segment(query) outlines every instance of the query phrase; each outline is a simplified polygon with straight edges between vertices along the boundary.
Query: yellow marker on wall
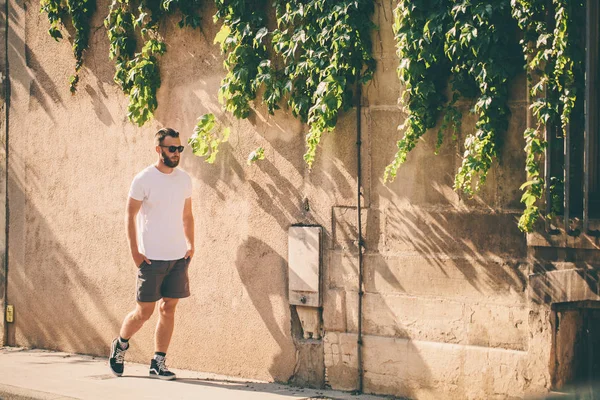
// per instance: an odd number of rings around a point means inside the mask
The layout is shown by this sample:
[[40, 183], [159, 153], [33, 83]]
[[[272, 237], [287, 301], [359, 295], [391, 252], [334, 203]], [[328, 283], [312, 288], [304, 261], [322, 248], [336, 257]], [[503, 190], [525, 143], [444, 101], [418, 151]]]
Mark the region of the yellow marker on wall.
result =
[[14, 309], [13, 305], [7, 305], [6, 316], [6, 321], [10, 323], [14, 322]]

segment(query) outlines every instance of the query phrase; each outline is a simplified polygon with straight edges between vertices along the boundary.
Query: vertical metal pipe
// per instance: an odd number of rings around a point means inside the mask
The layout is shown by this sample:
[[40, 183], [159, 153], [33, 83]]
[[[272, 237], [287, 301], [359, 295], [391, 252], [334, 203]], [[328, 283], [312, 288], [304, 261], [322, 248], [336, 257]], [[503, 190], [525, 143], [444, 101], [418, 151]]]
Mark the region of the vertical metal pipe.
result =
[[570, 159], [571, 153], [570, 126], [569, 122], [564, 129], [564, 225], [565, 233], [567, 234], [571, 233], [569, 219], [570, 221]]
[[[564, 129], [564, 228], [567, 235], [571, 233], [570, 224], [570, 187], [571, 157], [571, 134], [570, 123], [567, 123]], [[561, 125], [562, 127], [562, 120]]]
[[4, 65], [2, 90], [4, 91], [5, 123], [4, 142], [5, 150], [5, 177], [5, 184], [5, 234], [4, 262], [2, 266], [4, 274], [4, 293], [0, 294], [2, 296], [4, 303], [3, 313], [2, 317], [5, 321], [3, 324], [4, 328], [3, 337], [0, 344], [5, 345], [11, 345], [8, 340], [8, 324], [6, 320], [8, 300], [8, 272], [9, 266], [8, 262], [9, 258], [9, 198], [8, 194], [9, 182], [9, 121], [11, 92], [9, 62], [9, 16], [10, 9], [9, 0], [4, 0], [4, 55], [5, 56]]
[[551, 176], [551, 168], [550, 168], [552, 157], [551, 158], [552, 148], [552, 136], [546, 123], [544, 127], [544, 138], [547, 144], [545, 155], [544, 163], [545, 195], [545, 230], [548, 234], [551, 231], [549, 215], [551, 214], [552, 208], [552, 202], [550, 186]]
[[357, 83], [357, 126], [356, 124], [357, 138], [356, 144], [357, 146], [357, 212], [358, 234], [358, 262], [359, 266], [358, 281], [358, 325], [357, 348], [358, 376], [358, 389], [359, 394], [363, 392], [363, 361], [362, 322], [362, 300], [364, 292], [363, 289], [363, 248], [364, 244], [362, 236], [361, 200], [362, 195], [361, 162], [361, 91], [360, 74]]
[[592, 85], [596, 85], [592, 70], [592, 15], [595, 17], [595, 8], [592, 3], [597, 2], [597, 0], [587, 0], [586, 5], [587, 9], [586, 16], [586, 41], [585, 80], [585, 119], [584, 142], [584, 151], [583, 168], [584, 172], [583, 183], [583, 232], [587, 233], [589, 229], [589, 202], [590, 180], [590, 138], [592, 125], [591, 120], [592, 116], [591, 111]]

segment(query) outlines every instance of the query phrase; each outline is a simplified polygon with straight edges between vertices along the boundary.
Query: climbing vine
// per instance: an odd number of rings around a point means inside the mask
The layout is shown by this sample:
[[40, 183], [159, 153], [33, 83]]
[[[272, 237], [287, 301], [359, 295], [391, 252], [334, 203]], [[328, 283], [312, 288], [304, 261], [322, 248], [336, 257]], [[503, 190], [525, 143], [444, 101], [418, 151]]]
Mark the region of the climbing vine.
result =
[[[224, 64], [227, 74], [222, 81], [219, 91], [219, 98], [225, 109], [238, 118], [247, 118], [250, 112], [251, 101], [255, 99], [258, 88], [267, 78], [263, 77], [259, 79], [259, 75], [268, 76], [271, 72], [265, 40], [268, 30], [266, 26], [265, 1], [227, 0], [216, 0], [217, 12], [214, 17], [216, 23], [219, 19], [222, 23], [222, 29], [215, 38], [215, 43], [220, 43], [222, 52], [226, 54]], [[280, 96], [278, 96], [272, 100], [265, 99], [271, 112], [275, 108]]]
[[[455, 2], [451, 12], [454, 23], [446, 35], [446, 54], [453, 64], [452, 73], [467, 75], [469, 91], [476, 86], [476, 98], [473, 110], [478, 118], [475, 127], [475, 132], [465, 137], [463, 159], [455, 178], [455, 188], [463, 191], [466, 195], [471, 196], [484, 184], [489, 170], [497, 153], [496, 147], [497, 135], [506, 132], [510, 113], [508, 107], [508, 85], [521, 66], [519, 52], [515, 47], [516, 43], [507, 32], [516, 32], [516, 26], [511, 18], [509, 0], [498, 0], [491, 3], [464, 1]], [[464, 93], [463, 88], [455, 83], [454, 88]]]
[[61, 31], [61, 26], [69, 20], [75, 31], [72, 48], [76, 60], [74, 73], [70, 78], [70, 92], [75, 93], [77, 89], [77, 85], [79, 81], [79, 72], [83, 64], [83, 53], [88, 47], [90, 27], [90, 20], [96, 8], [96, 0], [41, 0], [40, 4], [42, 12], [47, 13], [50, 24], [49, 34], [57, 41], [63, 37]]
[[[404, 136], [397, 144], [398, 150], [391, 164], [385, 169], [384, 181], [395, 179], [398, 168], [405, 162], [408, 154], [416, 145], [420, 137], [436, 125], [440, 113], [446, 100], [443, 91], [450, 73], [449, 63], [444, 54], [445, 35], [449, 28], [451, 21], [449, 13], [451, 3], [447, 0], [401, 0], [395, 11], [394, 31], [397, 44], [397, 53], [400, 60], [398, 75], [405, 88], [403, 94], [404, 108], [408, 116], [398, 130], [404, 131]], [[438, 137], [438, 144], [443, 141], [443, 132]], [[462, 119], [459, 112], [455, 120]]]
[[[304, 157], [308, 165], [312, 165], [322, 132], [334, 130], [340, 112], [352, 106], [353, 90], [357, 82], [364, 84], [372, 78], [375, 64], [371, 54], [371, 43], [370, 36], [374, 26], [370, 19], [374, 9], [372, 1], [347, 0], [334, 2], [322, 0], [304, 1], [274, 1], [278, 28], [271, 32], [266, 28], [265, 2], [248, 2], [241, 0], [216, 0], [218, 11], [214, 19], [222, 21], [223, 26], [216, 38], [226, 56], [225, 65], [228, 73], [222, 83], [219, 95], [225, 108], [239, 118], [246, 118], [250, 111], [250, 102], [255, 99], [259, 89], [263, 90], [262, 100], [267, 106], [270, 113], [279, 108], [284, 96], [293, 114], [309, 125], [309, 131], [306, 137], [307, 151]], [[269, 57], [269, 50], [271, 46], [276, 57]]]
[[[462, 116], [453, 105], [461, 96], [470, 99], [475, 98], [474, 111], [478, 116], [474, 133], [467, 136], [465, 140], [463, 162], [456, 175], [455, 187], [471, 197], [485, 181], [489, 169], [496, 154], [496, 135], [506, 130], [508, 123], [508, 82], [518, 71], [519, 63], [514, 61], [516, 53], [507, 32], [514, 31], [508, 0], [493, 2], [482, 2], [438, 0], [426, 0], [410, 1], [400, 1], [395, 11], [395, 30], [400, 61], [398, 74], [405, 87], [405, 101], [408, 117], [399, 129], [404, 131], [404, 136], [397, 144], [398, 150], [391, 164], [386, 168], [384, 180], [394, 179], [399, 166], [406, 161], [407, 155], [416, 145], [418, 139], [429, 129], [436, 126], [440, 111], [444, 110], [443, 124], [438, 134], [438, 148], [443, 139], [444, 131], [451, 121], [456, 129]], [[453, 100], [448, 107], [443, 106], [446, 101], [443, 94], [451, 73], [452, 77]]]
[[376, 63], [372, 57], [371, 33], [375, 27], [370, 18], [374, 10], [374, 1], [357, 0], [321, 1], [289, 1], [277, 0], [275, 4], [278, 28], [273, 33], [273, 47], [283, 62], [284, 86], [289, 92], [288, 104], [295, 115], [308, 124], [309, 130], [306, 136], [307, 149], [304, 159], [310, 167], [314, 161], [316, 150], [323, 132], [334, 130], [340, 112], [349, 109], [353, 104], [354, 89], [357, 83], [362, 85], [372, 79]]
[[222, 126], [222, 125], [218, 123], [213, 113], [209, 113], [201, 116], [198, 121], [191, 137], [189, 138], [188, 143], [191, 147], [194, 154], [200, 157], [204, 157], [206, 161], [211, 164], [215, 162], [220, 143], [227, 142], [230, 134], [230, 128]]
[[[200, 26], [200, 18], [197, 12], [200, 4], [200, 0], [163, 0], [159, 2], [150, 0], [141, 0], [137, 3], [133, 0], [113, 0], [105, 23], [110, 43], [109, 57], [115, 61], [116, 70], [114, 80], [129, 98], [128, 113], [128, 118], [141, 127], [151, 118], [158, 105], [157, 98], [157, 92], [161, 84], [158, 57], [166, 53], [166, 46], [158, 31], [158, 25], [165, 14], [174, 13], [178, 8], [181, 13], [181, 19], [178, 24], [181, 27], [189, 26], [193, 28]], [[137, 44], [136, 31], [144, 43], [140, 51], [136, 52]]]
[[[526, 70], [535, 125], [524, 131], [527, 180], [520, 188], [524, 191], [521, 200], [526, 207], [518, 226], [524, 231], [531, 231], [540, 217], [539, 200], [543, 197], [546, 179], [551, 179], [552, 203], [557, 204], [562, 181], [557, 177], [543, 177], [540, 166], [547, 146], [543, 133], [549, 125], [566, 132], [580, 91], [582, 68], [574, 40], [577, 24], [574, 16], [584, 11], [583, 0], [399, 0], [394, 12], [394, 31], [399, 59], [398, 76], [404, 86], [402, 105], [408, 116], [399, 128], [403, 136], [397, 143], [397, 153], [385, 170], [384, 181], [394, 180], [399, 168], [426, 132], [437, 126], [436, 154], [447, 136], [455, 140], [461, 127], [462, 114], [457, 104], [470, 104], [477, 119], [473, 132], [465, 134], [462, 161], [455, 175], [455, 189], [471, 197], [480, 190], [497, 155], [498, 143], [507, 130], [509, 118], [509, 84], [524, 66]], [[375, 5], [372, 0], [275, 0], [271, 1], [215, 0], [216, 10], [214, 21], [222, 26], [215, 38], [225, 56], [224, 65], [227, 72], [219, 90], [219, 98], [225, 110], [240, 118], [248, 118], [257, 96], [272, 114], [284, 104], [307, 126], [305, 161], [312, 166], [322, 134], [335, 128], [340, 113], [356, 104], [356, 87], [372, 80], [375, 67], [370, 36], [375, 28], [371, 20]], [[165, 53], [166, 45], [158, 30], [164, 16], [177, 12], [181, 15], [179, 27], [199, 28], [201, 0], [113, 0], [105, 23], [110, 43], [109, 56], [116, 64], [115, 81], [129, 98], [128, 118], [140, 126], [151, 118], [158, 105], [156, 97], [160, 84], [159, 57]], [[76, 60], [75, 73], [71, 80], [71, 90], [75, 91], [89, 36], [89, 22], [95, 7], [95, 0], [41, 0], [41, 9], [49, 16], [51, 37], [62, 39], [61, 26], [69, 19], [75, 31], [73, 49]], [[217, 153], [219, 144], [227, 140], [228, 132], [222, 130], [211, 113], [200, 118], [190, 142], [195, 153], [212, 162]], [[249, 164], [264, 158], [264, 148], [258, 148], [249, 157]], [[275, 8], [276, 27], [268, 23], [269, 7]]]
[[[578, 64], [571, 35], [576, 25], [572, 16], [572, 9], [583, 10], [582, 1], [572, 2], [565, 0], [506, 0], [493, 1], [457, 0], [401, 0], [395, 10], [395, 32], [400, 60], [398, 74], [405, 87], [404, 105], [408, 115], [404, 123], [398, 128], [405, 133], [397, 144], [398, 150], [393, 160], [385, 171], [384, 180], [393, 180], [399, 167], [424, 133], [436, 125], [439, 118], [443, 115], [436, 148], [439, 148], [448, 127], [454, 125], [453, 137], [461, 118], [454, 105], [460, 97], [473, 101], [473, 111], [477, 116], [476, 129], [465, 138], [462, 162], [455, 176], [455, 188], [470, 196], [476, 194], [483, 184], [497, 154], [497, 141], [507, 130], [510, 113], [508, 106], [509, 84], [524, 64], [516, 56], [524, 53], [531, 95], [534, 100], [532, 110], [537, 122], [536, 127], [527, 129], [524, 133], [528, 181], [520, 188], [525, 191], [521, 200], [526, 209], [519, 222], [519, 229], [530, 232], [540, 215], [538, 203], [544, 193], [544, 181], [539, 170], [546, 146], [542, 133], [545, 125], [557, 124], [565, 131], [576, 101], [577, 88], [576, 71]], [[453, 95], [449, 104], [443, 95], [449, 79]], [[518, 28], [522, 31], [521, 49], [515, 47]], [[561, 184], [555, 179], [551, 185], [557, 189]], [[556, 205], [556, 191], [551, 200]], [[553, 27], [548, 24], [548, 19], [553, 19]]]
[[[572, 17], [572, 12], [581, 13], [585, 7], [581, 1], [569, 2], [565, 0], [540, 1], [530, 0], [511, 0], [513, 16], [524, 33], [521, 43], [527, 64], [529, 88], [531, 97], [535, 99], [531, 106], [537, 125], [526, 130], [524, 134], [526, 142], [526, 169], [529, 179], [521, 187], [524, 192], [521, 201], [525, 206], [525, 210], [519, 221], [519, 228], [524, 231], [532, 231], [535, 223], [540, 218], [541, 213], [537, 204], [544, 194], [545, 181], [541, 174], [540, 164], [547, 146], [544, 136], [544, 129], [559, 126], [565, 135], [577, 97], [577, 86], [575, 75], [583, 76], [581, 62], [574, 51], [573, 34], [577, 26]], [[550, 213], [554, 214], [560, 208], [562, 181], [554, 177], [546, 177], [550, 182], [551, 200]]]

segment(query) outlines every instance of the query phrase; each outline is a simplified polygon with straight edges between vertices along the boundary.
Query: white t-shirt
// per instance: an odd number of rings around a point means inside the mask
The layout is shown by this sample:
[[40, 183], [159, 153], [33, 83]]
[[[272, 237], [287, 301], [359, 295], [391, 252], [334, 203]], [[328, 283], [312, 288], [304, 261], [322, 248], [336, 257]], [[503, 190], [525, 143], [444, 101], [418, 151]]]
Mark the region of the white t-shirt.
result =
[[137, 235], [139, 251], [151, 260], [175, 260], [183, 258], [187, 250], [187, 243], [185, 237], [183, 225], [183, 212], [185, 200], [192, 196], [192, 182], [190, 176], [185, 172], [176, 168], [169, 174], [162, 173], [153, 164], [136, 175], [131, 185], [129, 197], [143, 202], [137, 217]]

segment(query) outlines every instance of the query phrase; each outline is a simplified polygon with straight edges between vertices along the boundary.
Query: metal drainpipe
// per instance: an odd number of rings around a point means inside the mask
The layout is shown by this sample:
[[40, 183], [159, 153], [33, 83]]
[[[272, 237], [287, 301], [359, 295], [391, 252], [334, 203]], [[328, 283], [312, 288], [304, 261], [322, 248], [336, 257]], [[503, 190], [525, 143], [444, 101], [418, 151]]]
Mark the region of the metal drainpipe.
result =
[[356, 143], [357, 147], [357, 209], [358, 231], [358, 260], [359, 264], [358, 285], [358, 327], [357, 350], [358, 372], [358, 392], [363, 393], [363, 360], [362, 353], [363, 349], [362, 334], [362, 310], [363, 284], [363, 252], [364, 244], [362, 236], [361, 203], [361, 184], [362, 186], [361, 173], [361, 86], [360, 79], [357, 83], [357, 124], [356, 128], [357, 132], [357, 139]]
[[2, 293], [4, 304], [3, 313], [2, 317], [4, 321], [3, 325], [4, 329], [3, 335], [4, 339], [2, 345], [9, 345], [8, 340], [8, 322], [6, 322], [8, 299], [8, 263], [9, 249], [8, 245], [9, 225], [8, 182], [9, 176], [8, 167], [9, 145], [8, 147], [9, 131], [10, 90], [9, 67], [9, 57], [8, 53], [9, 45], [9, 14], [10, 8], [9, 4], [10, 0], [5, 0], [4, 8], [5, 22], [4, 31], [5, 41], [4, 45], [5, 49], [5, 62], [3, 74], [4, 83], [3, 81], [5, 116], [5, 174], [5, 234], [4, 265], [0, 266], [4, 269], [4, 293]]

